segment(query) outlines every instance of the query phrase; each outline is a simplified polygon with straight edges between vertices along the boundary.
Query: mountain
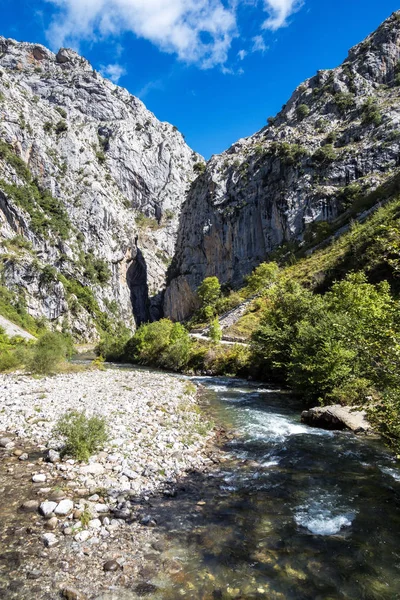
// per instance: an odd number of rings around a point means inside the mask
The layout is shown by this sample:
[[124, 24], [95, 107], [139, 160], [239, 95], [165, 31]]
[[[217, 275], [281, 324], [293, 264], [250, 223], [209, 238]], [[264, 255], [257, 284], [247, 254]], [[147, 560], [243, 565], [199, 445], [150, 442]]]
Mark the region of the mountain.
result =
[[102, 77], [87, 61], [72, 50], [62, 49], [55, 55], [43, 46], [18, 42], [0, 37], [0, 261], [1, 277], [0, 298], [56, 328], [71, 332], [75, 338], [86, 340], [98, 339], [99, 331], [110, 329], [117, 320], [134, 330], [135, 324], [159, 317], [167, 267], [173, 257], [181, 205], [203, 159], [190, 149], [174, 126], [158, 121], [137, 98]]
[[400, 11], [397, 11], [361, 43], [351, 49], [343, 64], [332, 70], [322, 70], [299, 86], [277, 116], [269, 119], [269, 125], [248, 138], [240, 140], [225, 152], [212, 157], [203, 171], [192, 184], [181, 213], [176, 252], [169, 272], [164, 304], [164, 313], [173, 319], [186, 319], [197, 306], [195, 291], [205, 277], [216, 275], [222, 284], [237, 288], [256, 265], [267, 259], [275, 249], [312, 245], [357, 217], [357, 213], [380, 201], [376, 191], [396, 180], [400, 162]]

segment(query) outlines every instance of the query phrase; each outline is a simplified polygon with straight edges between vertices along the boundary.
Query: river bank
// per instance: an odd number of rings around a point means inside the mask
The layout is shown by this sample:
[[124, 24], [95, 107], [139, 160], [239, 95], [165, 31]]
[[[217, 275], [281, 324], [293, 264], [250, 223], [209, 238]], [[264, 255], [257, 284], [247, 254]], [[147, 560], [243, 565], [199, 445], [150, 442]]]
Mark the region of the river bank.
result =
[[[0, 546], [0, 589], [2, 598], [19, 599], [34, 598], [52, 600], [64, 596], [68, 598], [97, 598], [101, 592], [114, 587], [145, 590], [149, 563], [155, 568], [162, 543], [155, 529], [156, 523], [147, 513], [147, 506], [155, 496], [174, 497], [181, 482], [189, 472], [205, 472], [216, 463], [212, 425], [200, 413], [196, 386], [185, 380], [160, 373], [122, 369], [84, 372], [38, 379], [19, 374], [0, 375], [0, 465], [0, 491], [2, 495]], [[59, 457], [60, 442], [52, 437], [54, 426], [59, 416], [71, 409], [104, 416], [108, 424], [109, 438], [104, 448], [85, 463]]]

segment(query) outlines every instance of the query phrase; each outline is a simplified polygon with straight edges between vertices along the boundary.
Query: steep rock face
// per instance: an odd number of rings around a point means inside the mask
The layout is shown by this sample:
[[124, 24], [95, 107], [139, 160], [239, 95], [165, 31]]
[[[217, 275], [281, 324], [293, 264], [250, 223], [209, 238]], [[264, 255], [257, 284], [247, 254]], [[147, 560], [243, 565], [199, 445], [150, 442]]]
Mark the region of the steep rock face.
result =
[[181, 134], [171, 124], [159, 122], [138, 99], [99, 75], [86, 60], [71, 50], [61, 49], [56, 55], [40, 45], [21, 43], [0, 37], [0, 227], [1, 283], [14, 292], [16, 300], [24, 302], [29, 313], [36, 317], [43, 317], [58, 328], [62, 327], [83, 339], [97, 338], [95, 321], [103, 326], [115, 319], [122, 319], [127, 326], [159, 316], [166, 271], [174, 251], [180, 209], [194, 175], [193, 166], [202, 159], [187, 146]]
[[195, 290], [205, 277], [215, 275], [224, 283], [239, 287], [247, 274], [273, 250], [286, 242], [302, 243], [304, 236], [313, 237], [317, 223], [333, 221], [347, 210], [355, 199], [373, 190], [395, 172], [399, 165], [400, 135], [400, 67], [400, 11], [395, 13], [363, 42], [352, 49], [344, 63], [334, 70], [321, 71], [298, 87], [276, 118], [269, 120], [269, 125], [251, 137], [240, 140], [224, 153], [211, 158], [204, 172], [193, 183], [181, 215], [176, 252], [170, 271], [164, 306], [165, 314], [177, 320], [186, 318], [196, 306]]

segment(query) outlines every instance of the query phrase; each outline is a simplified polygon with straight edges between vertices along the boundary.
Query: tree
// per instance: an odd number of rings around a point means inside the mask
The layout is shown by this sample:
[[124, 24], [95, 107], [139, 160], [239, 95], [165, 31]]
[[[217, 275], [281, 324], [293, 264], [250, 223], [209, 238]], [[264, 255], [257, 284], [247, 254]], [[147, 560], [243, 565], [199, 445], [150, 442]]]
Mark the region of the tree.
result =
[[215, 344], [216, 342], [216, 344], [220, 342], [222, 338], [222, 332], [218, 317], [215, 317], [211, 323], [209, 329], [209, 333], [210, 337]]
[[221, 287], [218, 278], [215, 276], [205, 278], [197, 290], [197, 294], [200, 301], [200, 307], [204, 317], [208, 319], [214, 314], [216, 304], [221, 295]]
[[261, 292], [266, 289], [269, 285], [273, 283], [277, 280], [279, 272], [279, 265], [275, 262], [271, 262], [267, 263], [265, 262], [257, 266], [253, 271], [246, 279], [246, 285], [247, 289], [250, 293], [254, 293]]

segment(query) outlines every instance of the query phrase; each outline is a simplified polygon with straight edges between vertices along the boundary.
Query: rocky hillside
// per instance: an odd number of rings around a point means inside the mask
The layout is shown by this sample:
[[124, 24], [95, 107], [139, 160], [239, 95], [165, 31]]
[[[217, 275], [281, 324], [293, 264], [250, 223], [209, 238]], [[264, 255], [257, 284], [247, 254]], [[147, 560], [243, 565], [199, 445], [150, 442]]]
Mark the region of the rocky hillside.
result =
[[395, 175], [399, 168], [400, 134], [400, 10], [394, 14], [363, 42], [353, 48], [342, 65], [332, 70], [322, 70], [299, 86], [278, 115], [269, 119], [269, 125], [251, 137], [240, 140], [222, 154], [212, 157], [203, 173], [193, 182], [181, 215], [176, 254], [170, 271], [164, 306], [165, 314], [175, 319], [185, 319], [196, 305], [195, 290], [206, 276], [216, 275], [222, 283], [239, 286], [247, 274], [276, 248], [288, 242], [298, 244], [315, 243], [337, 223], [342, 224], [354, 216], [354, 207], [363, 208], [360, 199], [373, 196], [372, 192]]
[[71, 50], [61, 49], [56, 55], [43, 47], [0, 37], [0, 243], [1, 293], [28, 313], [54, 327], [72, 332], [75, 337], [88, 340], [97, 338], [99, 329], [108, 329], [119, 319], [132, 329], [137, 322], [157, 317], [160, 313], [162, 291], [165, 285], [165, 273], [173, 255], [180, 210], [191, 182], [195, 177], [194, 165], [203, 161], [186, 144], [181, 134], [171, 124], [159, 122], [138, 99], [99, 75], [86, 60]]

